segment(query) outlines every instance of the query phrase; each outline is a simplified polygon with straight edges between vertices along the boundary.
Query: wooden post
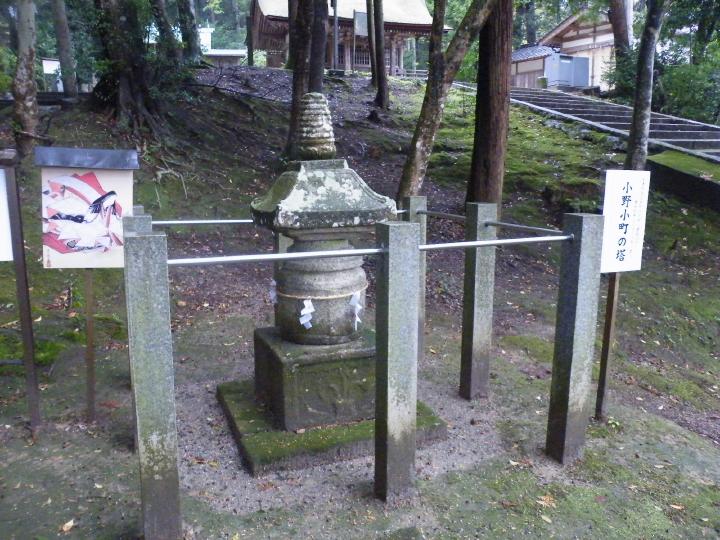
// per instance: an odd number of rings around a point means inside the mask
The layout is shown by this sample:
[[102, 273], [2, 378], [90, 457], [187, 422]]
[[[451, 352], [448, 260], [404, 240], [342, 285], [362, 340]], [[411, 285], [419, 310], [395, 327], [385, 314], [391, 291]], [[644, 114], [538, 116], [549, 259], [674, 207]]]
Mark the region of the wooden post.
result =
[[95, 326], [94, 322], [95, 308], [93, 273], [93, 269], [85, 269], [84, 273], [85, 285], [85, 306], [86, 328], [86, 347], [85, 352], [86, 374], [86, 391], [87, 421], [92, 424], [96, 419], [96, 403], [95, 336]]
[[34, 439], [37, 435], [42, 424], [40, 409], [40, 403], [37, 371], [35, 363], [35, 351], [30, 296], [24, 244], [20, 197], [15, 173], [14, 164], [16, 153], [12, 151], [5, 151], [0, 154], [0, 166], [4, 167], [7, 194], [8, 198], [8, 211], [10, 222], [12, 248], [16, 279], [16, 287], [23, 344], [23, 363], [25, 372], [26, 394], [30, 427]]
[[606, 419], [606, 407], [605, 396], [607, 385], [608, 369], [610, 360], [612, 356], [612, 350], [615, 339], [615, 323], [619, 293], [620, 274], [616, 272], [609, 275], [609, 279], [607, 299], [604, 329], [600, 363], [600, 368], [597, 391], [595, 411], [595, 419], [599, 421]]

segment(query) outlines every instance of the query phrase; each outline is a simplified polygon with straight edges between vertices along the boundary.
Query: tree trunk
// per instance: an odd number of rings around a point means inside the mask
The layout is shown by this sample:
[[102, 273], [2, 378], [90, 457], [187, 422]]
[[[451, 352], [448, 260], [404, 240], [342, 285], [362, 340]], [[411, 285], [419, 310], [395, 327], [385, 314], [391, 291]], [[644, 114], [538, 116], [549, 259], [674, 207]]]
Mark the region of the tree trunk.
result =
[[375, 100], [375, 104], [379, 107], [385, 109], [389, 108], [389, 95], [388, 76], [385, 61], [385, 38], [384, 25], [383, 0], [374, 0], [374, 4], [375, 42], [375, 47], [377, 78], [377, 92]]
[[639, 49], [633, 115], [628, 141], [627, 155], [625, 163], [625, 169], [638, 170], [644, 170], [646, 164], [651, 116], [651, 109], [653, 89], [654, 62], [656, 46], [664, 15], [664, 10], [667, 0], [647, 0], [647, 14]]
[[309, 60], [313, 19], [313, 0], [298, 0], [298, 6], [296, 20], [292, 27], [294, 32], [293, 65], [292, 96], [288, 138], [286, 149], [286, 153], [290, 159], [295, 159], [297, 155], [297, 134], [299, 123], [301, 97], [308, 92], [309, 72]]
[[367, 19], [368, 39], [369, 54], [371, 71], [371, 82], [373, 87], [377, 89], [378, 86], [377, 81], [377, 61], [375, 43], [374, 4], [374, 0], [366, 0]]
[[608, 18], [611, 25], [614, 37], [614, 51], [616, 64], [616, 68], [619, 71], [630, 50], [630, 35], [629, 24], [632, 24], [627, 19], [626, 1], [633, 1], [631, 0], [609, 0]]
[[522, 3], [517, 5], [513, 24], [513, 40], [519, 43], [526, 43], [526, 38], [527, 34], [524, 31], [525, 13], [526, 15], [527, 9], [526, 4]]
[[533, 45], [537, 43], [537, 22], [535, 4], [535, 0], [528, 0], [526, 3], [526, 8], [524, 13], [526, 36], [526, 43]]
[[298, 14], [298, 0], [288, 0], [288, 51], [285, 69], [294, 70], [294, 64], [296, 44], [296, 37], [297, 33], [295, 30]]
[[242, 25], [241, 23], [240, 12], [237, 0], [225, 0], [228, 7], [228, 14], [230, 18], [232, 26], [237, 34], [240, 30]]
[[178, 18], [178, 24], [180, 28], [183, 46], [183, 56], [186, 61], [192, 63], [198, 63], [202, 57], [202, 51], [201, 51], [195, 11], [193, 5], [193, 0], [177, 0]]
[[145, 58], [144, 31], [140, 23], [134, 0], [95, 0], [96, 11], [99, 15], [97, 32], [104, 48], [109, 67], [93, 91], [93, 96], [97, 104], [114, 110], [117, 121], [131, 130], [134, 136], [141, 136], [145, 128], [149, 128], [153, 135], [158, 136], [162, 131], [156, 119], [156, 106], [151, 96], [149, 85], [149, 72]]
[[36, 42], [35, 9], [34, 2], [30, 0], [18, 0], [16, 4], [16, 23], [18, 39], [17, 62], [15, 76], [13, 82], [14, 112], [14, 118], [17, 124], [15, 132], [15, 138], [17, 150], [21, 157], [30, 154], [36, 140], [38, 121], [37, 87], [35, 78]]
[[315, 92], [322, 93], [327, 49], [327, 28], [329, 12], [327, 0], [313, 0], [313, 18], [310, 57], [309, 92]]
[[442, 114], [446, 99], [455, 77], [472, 41], [476, 40], [497, 0], [473, 0], [444, 54], [442, 50], [442, 36], [444, 21], [445, 0], [436, 0], [430, 44], [430, 65], [424, 100], [404, 167], [398, 193], [398, 201], [407, 196], [415, 195], [420, 192], [437, 132], [442, 120]]
[[[169, 20], [166, 7], [165, 0], [151, 0], [150, 4], [155, 24], [158, 30], [158, 39], [157, 43], [159, 55], [172, 64], [178, 64], [181, 60], [181, 53], [177, 47], [172, 27]], [[63, 0], [54, 0], [54, 3], [58, 1], [63, 2]]]
[[[247, 62], [248, 66], [254, 66], [254, 30], [253, 21], [254, 19], [252, 15], [251, 15], [246, 18], [246, 35], [247, 57]], [[252, 7], [251, 12], [252, 14]]]
[[510, 74], [512, 47], [512, 0], [499, 0], [480, 34], [479, 41], [478, 68], [475, 127], [473, 154], [466, 198], [468, 202], [492, 202], [501, 207], [509, 122]]
[[64, 93], [67, 97], [74, 98], [78, 95], [76, 71], [71, 38], [65, 4], [65, 0], [52, 0], [53, 20], [59, 58], [61, 69], [61, 77], [63, 84], [63, 89]]
[[718, 21], [720, 20], [720, 1], [716, 0], [705, 0], [701, 5], [696, 31], [693, 36], [693, 41], [691, 51], [691, 63], [698, 65], [704, 60], [709, 43], [713, 40]]
[[18, 49], [18, 40], [16, 20], [11, 10], [15, 7], [12, 4], [10, 5], [0, 5], [0, 17], [5, 20], [8, 28], [9, 38], [9, 47], [16, 53]]

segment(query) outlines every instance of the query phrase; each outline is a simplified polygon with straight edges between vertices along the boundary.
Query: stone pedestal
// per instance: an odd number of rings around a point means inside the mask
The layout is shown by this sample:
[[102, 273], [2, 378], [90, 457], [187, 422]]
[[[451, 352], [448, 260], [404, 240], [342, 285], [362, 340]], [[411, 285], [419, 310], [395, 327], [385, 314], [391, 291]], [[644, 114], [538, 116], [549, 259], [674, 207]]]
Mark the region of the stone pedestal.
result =
[[277, 327], [256, 329], [254, 337], [255, 357], [255, 392], [258, 399], [263, 402], [272, 414], [275, 426], [280, 429], [291, 430], [317, 426], [338, 424], [368, 419], [374, 417], [375, 359], [375, 337], [373, 332], [365, 332], [357, 339], [347, 344], [308, 346], [283, 340]]

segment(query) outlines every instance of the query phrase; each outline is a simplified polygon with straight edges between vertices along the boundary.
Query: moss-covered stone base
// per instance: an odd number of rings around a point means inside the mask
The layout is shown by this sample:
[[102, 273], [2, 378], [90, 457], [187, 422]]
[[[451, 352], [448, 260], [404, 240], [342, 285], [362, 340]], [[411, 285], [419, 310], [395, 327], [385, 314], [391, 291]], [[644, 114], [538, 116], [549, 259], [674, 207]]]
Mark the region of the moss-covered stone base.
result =
[[[297, 432], [277, 430], [273, 426], [269, 411], [254, 399], [253, 380], [227, 382], [217, 386], [217, 396], [223, 408], [245, 464], [253, 476], [258, 476], [279, 470], [298, 469], [372, 454], [374, 446], [374, 419], [354, 423], [313, 428]], [[425, 404], [418, 402], [417, 411], [417, 439], [419, 445], [446, 438], [447, 428], [445, 422], [435, 415]]]
[[289, 431], [332, 424], [341, 424], [369, 419], [374, 416], [375, 374], [375, 336], [372, 330], [365, 331], [359, 339], [348, 343], [331, 345], [304, 345], [287, 341], [281, 338], [278, 328], [271, 327], [256, 329], [254, 335], [255, 363], [255, 391], [258, 398], [266, 403], [271, 411], [275, 427]]

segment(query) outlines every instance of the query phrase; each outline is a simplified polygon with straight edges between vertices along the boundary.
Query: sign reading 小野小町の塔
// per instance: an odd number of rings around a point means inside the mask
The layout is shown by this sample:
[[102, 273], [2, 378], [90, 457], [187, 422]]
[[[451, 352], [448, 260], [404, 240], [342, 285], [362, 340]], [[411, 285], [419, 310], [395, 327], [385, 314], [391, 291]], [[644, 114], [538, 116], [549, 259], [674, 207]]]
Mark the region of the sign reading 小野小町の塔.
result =
[[13, 261], [13, 255], [9, 214], [9, 205], [7, 189], [7, 182], [5, 169], [0, 166], [0, 261]]
[[35, 164], [41, 166], [42, 199], [41, 206], [43, 253], [44, 268], [113, 268], [122, 267], [124, 263], [122, 217], [131, 215], [133, 202], [133, 169], [138, 169], [137, 154], [131, 150], [108, 150], [37, 147], [35, 155]]
[[650, 179], [650, 171], [607, 170], [606, 177], [603, 213], [605, 219], [601, 265], [601, 273], [611, 273], [640, 270], [641, 266]]

